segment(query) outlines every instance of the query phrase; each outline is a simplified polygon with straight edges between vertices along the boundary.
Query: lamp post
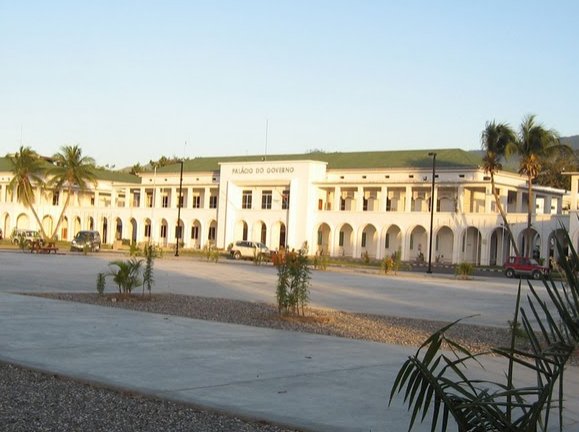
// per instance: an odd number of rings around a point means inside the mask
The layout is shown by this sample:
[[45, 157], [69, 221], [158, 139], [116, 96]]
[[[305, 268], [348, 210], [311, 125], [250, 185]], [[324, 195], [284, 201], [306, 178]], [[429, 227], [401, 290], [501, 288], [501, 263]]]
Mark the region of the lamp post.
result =
[[432, 251], [433, 229], [433, 224], [434, 208], [436, 204], [435, 197], [435, 180], [436, 160], [437, 152], [429, 152], [427, 156], [432, 157], [432, 182], [431, 191], [430, 214], [430, 224], [429, 245], [428, 268], [427, 273], [430, 274], [432, 273]]
[[180, 179], [179, 186], [178, 203], [177, 201], [178, 206], [178, 210], [176, 232], [176, 249], [175, 256], [178, 257], [179, 255], [179, 245], [181, 237], [180, 215], [182, 203], [182, 193], [183, 171], [183, 160], [180, 160]]

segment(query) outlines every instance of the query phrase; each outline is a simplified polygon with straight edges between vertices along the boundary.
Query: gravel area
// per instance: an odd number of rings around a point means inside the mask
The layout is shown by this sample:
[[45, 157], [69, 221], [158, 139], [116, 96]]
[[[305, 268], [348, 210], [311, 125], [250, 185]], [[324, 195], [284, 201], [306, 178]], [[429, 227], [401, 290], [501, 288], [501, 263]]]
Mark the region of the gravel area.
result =
[[[366, 314], [350, 313], [328, 309], [306, 308], [304, 317], [279, 317], [276, 305], [226, 299], [201, 297], [173, 294], [153, 294], [152, 296], [136, 294], [127, 297], [116, 294], [99, 295], [95, 293], [39, 293], [33, 295], [47, 298], [85, 303], [206, 320], [327, 335], [417, 347], [433, 332], [446, 324], [445, 322]], [[509, 332], [506, 326], [502, 328], [458, 323], [447, 334], [470, 349], [477, 352], [486, 350], [491, 346], [504, 345], [509, 343]]]
[[[63, 377], [43, 373], [0, 362], [0, 430], [13, 432], [46, 431], [121, 431], [126, 432], [175, 431], [289, 432], [290, 430], [268, 424], [248, 422], [235, 417], [156, 399], [82, 383]], [[54, 299], [79, 302], [200, 319], [336, 336], [418, 347], [433, 331], [446, 324], [441, 322], [363, 314], [357, 314], [323, 309], [307, 308], [305, 317], [278, 317], [276, 306], [269, 304], [171, 294], [157, 294], [150, 296], [134, 295], [128, 298], [109, 294], [103, 296], [83, 293], [46, 293], [33, 295]], [[501, 345], [508, 342], [508, 329], [457, 324], [451, 332], [453, 337], [475, 351], [485, 350], [491, 345]]]
[[33, 371], [9, 364], [0, 362], [0, 430], [4, 432], [65, 432], [69, 431], [96, 432], [186, 432], [291, 432], [291, 430], [264, 423], [252, 423], [235, 417], [194, 408], [172, 402], [149, 398], [126, 392], [120, 392], [97, 386], [80, 383], [67, 378]]

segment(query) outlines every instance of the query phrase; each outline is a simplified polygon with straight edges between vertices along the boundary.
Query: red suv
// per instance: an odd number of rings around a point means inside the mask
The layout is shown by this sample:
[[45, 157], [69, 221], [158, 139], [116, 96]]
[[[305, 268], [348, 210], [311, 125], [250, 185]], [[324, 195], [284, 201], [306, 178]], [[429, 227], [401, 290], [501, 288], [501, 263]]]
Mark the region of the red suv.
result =
[[549, 275], [550, 271], [549, 267], [540, 265], [535, 259], [524, 257], [510, 256], [503, 266], [503, 270], [506, 277], [510, 278], [524, 276], [530, 276], [534, 279], [539, 279], [543, 276]]

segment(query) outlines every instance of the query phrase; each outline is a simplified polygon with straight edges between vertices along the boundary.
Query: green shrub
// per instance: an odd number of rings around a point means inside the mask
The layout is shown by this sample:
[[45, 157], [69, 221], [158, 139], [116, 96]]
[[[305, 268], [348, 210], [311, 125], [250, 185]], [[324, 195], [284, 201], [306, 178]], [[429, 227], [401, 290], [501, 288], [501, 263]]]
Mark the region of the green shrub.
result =
[[100, 296], [101, 295], [104, 293], [106, 283], [105, 274], [101, 272], [102, 273], [98, 273], [97, 278], [96, 284], [97, 292]]
[[470, 279], [471, 277], [474, 273], [474, 269], [475, 269], [473, 264], [465, 262], [461, 262], [455, 269], [455, 274], [458, 278], [466, 280], [466, 279]]
[[132, 258], [126, 261], [118, 260], [109, 263], [110, 271], [108, 274], [113, 277], [113, 281], [118, 285], [119, 293], [126, 294], [130, 294], [134, 288], [141, 286], [143, 282], [141, 278], [141, 267], [143, 260]]
[[400, 270], [401, 266], [401, 251], [394, 252], [390, 257], [385, 257], [381, 264], [382, 269], [385, 274], [389, 274], [390, 272], [394, 272], [395, 274]]
[[277, 268], [278, 278], [276, 293], [279, 314], [292, 314], [296, 315], [305, 314], [305, 307], [309, 301], [310, 272], [308, 258], [303, 248], [301, 251], [284, 252], [276, 254], [272, 257], [273, 263]]
[[211, 244], [207, 244], [203, 249], [203, 255], [209, 263], [210, 260], [216, 263], [217, 263], [220, 257], [219, 252], [219, 251], [215, 246]]

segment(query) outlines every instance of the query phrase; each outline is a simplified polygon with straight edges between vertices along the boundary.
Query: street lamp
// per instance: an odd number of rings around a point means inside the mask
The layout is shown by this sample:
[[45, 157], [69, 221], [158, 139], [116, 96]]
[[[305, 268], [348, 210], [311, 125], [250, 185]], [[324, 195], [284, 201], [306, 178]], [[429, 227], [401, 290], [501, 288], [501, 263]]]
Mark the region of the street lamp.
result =
[[435, 178], [436, 160], [437, 152], [429, 152], [427, 156], [432, 157], [432, 184], [431, 188], [430, 217], [430, 226], [429, 245], [428, 268], [427, 273], [430, 274], [432, 273], [432, 251], [433, 229], [433, 224], [434, 208], [436, 203], [434, 193], [435, 195]]
[[180, 160], [180, 181], [179, 186], [178, 203], [178, 213], [176, 231], [176, 249], [175, 256], [178, 257], [179, 255], [179, 246], [181, 235], [180, 215], [182, 203], [182, 193], [183, 171], [183, 160]]

